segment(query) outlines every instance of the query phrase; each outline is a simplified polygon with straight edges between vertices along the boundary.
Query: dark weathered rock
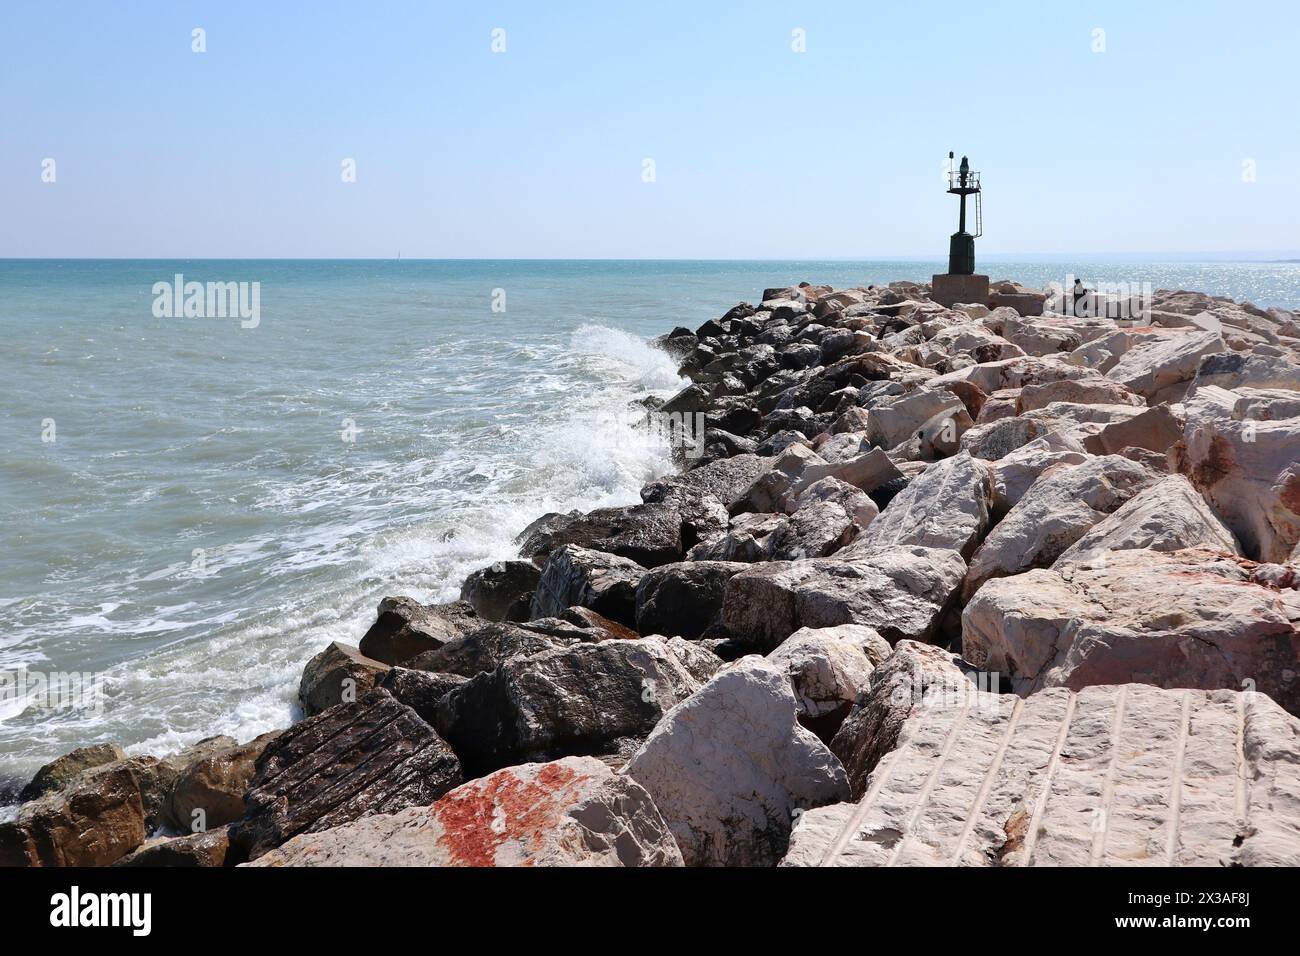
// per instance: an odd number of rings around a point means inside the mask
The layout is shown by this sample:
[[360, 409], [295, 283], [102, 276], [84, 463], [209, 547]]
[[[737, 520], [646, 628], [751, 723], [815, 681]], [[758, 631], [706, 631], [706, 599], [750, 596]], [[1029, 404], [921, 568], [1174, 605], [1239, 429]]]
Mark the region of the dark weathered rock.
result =
[[732, 576], [748, 566], [742, 563], [721, 561], [690, 561], [660, 567], [645, 574], [636, 588], [636, 625], [640, 633], [697, 638], [721, 619], [726, 583]]
[[127, 759], [87, 770], [62, 790], [56, 790], [22, 806], [15, 820], [0, 824], [0, 866], [103, 866], [113, 863], [142, 844], [147, 834], [144, 792], [151, 787], [151, 766]]
[[637, 738], [649, 732], [665, 711], [697, 689], [699, 683], [660, 639], [581, 644], [503, 663], [494, 672], [480, 674], [445, 697], [438, 706], [436, 727], [457, 753], [472, 776], [514, 763], [578, 754], [598, 754], [614, 748], [621, 738]]
[[334, 641], [309, 661], [305, 668], [300, 682], [299, 695], [305, 715], [310, 716], [342, 702], [355, 701], [378, 682], [388, 669], [388, 665], [367, 657], [357, 648]]
[[393, 667], [378, 686], [388, 691], [399, 702], [409, 707], [432, 726], [437, 704], [447, 693], [466, 682], [468, 678], [456, 674], [425, 671], [401, 667]]
[[546, 563], [531, 606], [531, 617], [557, 617], [571, 605], [587, 607], [613, 620], [630, 627], [635, 625], [635, 588], [646, 569], [630, 559], [566, 544], [550, 555]]
[[126, 758], [125, 752], [117, 744], [105, 743], [79, 748], [42, 766], [19, 794], [19, 800], [23, 802], [34, 800], [47, 793], [61, 789], [71, 783], [87, 770]]
[[567, 545], [600, 551], [630, 559], [644, 566], [652, 566], [679, 560], [684, 551], [682, 536], [682, 513], [677, 503], [672, 501], [656, 501], [620, 508], [597, 509], [585, 515], [557, 517], [547, 525], [536, 530], [526, 538], [520, 550], [522, 556], [536, 560], [546, 558]]
[[585, 633], [578, 635], [580, 640], [622, 640], [635, 639], [640, 636], [636, 630], [614, 621], [588, 608], [580, 606], [572, 606], [563, 611], [560, 620], [576, 627]]
[[875, 629], [893, 643], [904, 638], [927, 640], [937, 631], [941, 616], [958, 590], [967, 567], [958, 553], [952, 550], [900, 545], [856, 554], [853, 560], [830, 558], [754, 565], [729, 579], [724, 602], [724, 622], [732, 635], [765, 654], [801, 627], [830, 627], [843, 624], [862, 624]]
[[540, 571], [532, 561], [499, 561], [471, 573], [462, 586], [460, 598], [472, 606], [478, 617], [486, 621], [513, 620], [512, 614], [522, 601], [525, 608], [540, 579]]
[[161, 867], [176, 868], [221, 867], [226, 865], [230, 847], [229, 826], [222, 826], [211, 830], [194, 833], [179, 837], [159, 837], [148, 840], [139, 848], [113, 864], [120, 867]]
[[667, 476], [645, 486], [642, 490], [643, 500], [649, 503], [670, 501], [684, 496], [701, 495], [713, 497], [728, 508], [744, 493], [759, 475], [771, 467], [770, 460], [756, 454], [742, 454], [693, 469], [681, 475]]
[[502, 623], [485, 625], [466, 636], [443, 647], [420, 655], [408, 662], [409, 669], [455, 675], [470, 678], [481, 672], [490, 671], [506, 661], [518, 657], [524, 657], [566, 646], [576, 639], [516, 625]]
[[370, 814], [393, 813], [410, 806], [427, 805], [462, 782], [461, 766], [454, 753], [432, 728], [383, 689], [374, 690], [355, 703], [338, 705], [287, 730], [259, 756], [245, 816], [231, 828], [232, 841], [247, 858], [254, 858], [298, 834], [329, 829]]
[[360, 641], [359, 650], [365, 656], [389, 665], [402, 663], [422, 652], [435, 649], [463, 635], [481, 623], [470, 604], [464, 601], [433, 605], [422, 605], [408, 597], [386, 597], [380, 602], [377, 621]]

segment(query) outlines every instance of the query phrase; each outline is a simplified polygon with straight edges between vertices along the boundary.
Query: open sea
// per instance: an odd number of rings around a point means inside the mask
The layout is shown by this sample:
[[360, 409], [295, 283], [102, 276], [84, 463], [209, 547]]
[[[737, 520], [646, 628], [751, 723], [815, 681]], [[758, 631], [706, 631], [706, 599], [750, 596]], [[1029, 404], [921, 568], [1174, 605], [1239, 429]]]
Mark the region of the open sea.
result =
[[[634, 426], [636, 397], [670, 394], [682, 385], [669, 358], [646, 341], [681, 324], [691, 328], [770, 287], [806, 280], [840, 287], [928, 277], [944, 267], [938, 261], [260, 261], [0, 260], [0, 790], [77, 745], [116, 741], [133, 753], [165, 754], [219, 732], [244, 740], [293, 721], [302, 665], [330, 641], [358, 642], [384, 594], [409, 594], [425, 602], [455, 599], [467, 572], [514, 554], [514, 536], [542, 512], [634, 503], [641, 484], [671, 468], [667, 448]], [[1130, 281], [1227, 295], [1263, 306], [1300, 307], [1300, 263], [1151, 263], [982, 261], [989, 275], [1038, 285], [1076, 273], [1086, 280]], [[153, 287], [179, 274], [188, 282], [258, 282], [258, 320], [157, 315]], [[73, 704], [49, 688], [77, 686], [85, 689]]]

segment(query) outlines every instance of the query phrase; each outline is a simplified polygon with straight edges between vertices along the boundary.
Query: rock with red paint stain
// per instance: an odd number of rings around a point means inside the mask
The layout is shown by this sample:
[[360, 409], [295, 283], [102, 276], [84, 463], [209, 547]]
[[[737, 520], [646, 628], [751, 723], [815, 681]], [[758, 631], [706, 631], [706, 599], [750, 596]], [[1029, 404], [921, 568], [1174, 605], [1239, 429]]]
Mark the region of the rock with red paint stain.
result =
[[796, 700], [786, 671], [758, 657], [747, 657], [720, 671], [703, 689], [675, 708], [662, 720], [623, 771], [646, 788], [671, 828], [687, 865], [763, 866], [775, 864], [784, 855], [793, 817], [803, 810], [848, 798], [849, 789], [843, 767], [816, 735], [799, 724]]
[[974, 666], [1006, 674], [1019, 694], [1059, 685], [1071, 688], [1138, 681], [1168, 688], [1250, 689], [1266, 693], [1291, 713], [1300, 715], [1300, 591], [1275, 589], [1255, 581], [1258, 564], [1219, 552], [1191, 549], [1168, 553], [1146, 549], [1113, 551], [1060, 563], [1055, 568], [987, 581], [963, 613], [963, 657]]
[[489, 673], [481, 673], [440, 699], [435, 716], [436, 727], [457, 753], [471, 777], [512, 764], [577, 754], [610, 754], [625, 750], [627, 739], [640, 739], [652, 730], [664, 713], [696, 691], [701, 684], [673, 650], [660, 638], [583, 643], [530, 656], [511, 658]]
[[429, 807], [414, 807], [395, 814], [371, 816], [330, 830], [298, 836], [255, 861], [252, 866], [625, 866], [682, 866], [682, 858], [670, 830], [643, 787], [591, 757], [567, 757], [550, 763], [533, 763], [507, 768], [458, 787]]

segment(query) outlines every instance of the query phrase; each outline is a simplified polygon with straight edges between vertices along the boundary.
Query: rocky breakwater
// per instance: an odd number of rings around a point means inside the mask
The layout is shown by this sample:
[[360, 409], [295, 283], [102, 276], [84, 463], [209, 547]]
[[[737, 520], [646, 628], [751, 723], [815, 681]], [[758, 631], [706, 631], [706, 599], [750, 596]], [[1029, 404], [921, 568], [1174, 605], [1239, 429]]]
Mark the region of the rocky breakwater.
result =
[[698, 441], [683, 445], [679, 471], [648, 484], [636, 505], [541, 517], [520, 535], [518, 557], [475, 571], [450, 605], [387, 597], [359, 644], [324, 647], [302, 674], [303, 721], [284, 733], [243, 746], [219, 740], [163, 761], [89, 747], [42, 769], [15, 820], [0, 826], [0, 860], [7, 863], [581, 865], [1300, 864], [1300, 326], [1294, 313], [1187, 292], [1159, 291], [1140, 322], [1056, 315], [1037, 291], [997, 282], [998, 304], [938, 305], [924, 286], [900, 281], [883, 288], [775, 288], [692, 331], [678, 328], [660, 339], [691, 383], [651, 413], [706, 422]]

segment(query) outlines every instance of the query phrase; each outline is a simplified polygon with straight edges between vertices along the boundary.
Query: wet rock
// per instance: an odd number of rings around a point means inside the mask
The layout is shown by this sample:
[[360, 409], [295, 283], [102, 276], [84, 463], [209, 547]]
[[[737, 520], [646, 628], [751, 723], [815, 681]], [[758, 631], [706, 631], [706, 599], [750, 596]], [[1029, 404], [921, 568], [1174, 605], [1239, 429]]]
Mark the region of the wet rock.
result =
[[724, 600], [724, 622], [732, 635], [762, 652], [770, 651], [799, 628], [859, 624], [874, 628], [890, 642], [904, 638], [927, 639], [936, 632], [941, 614], [956, 593], [967, 567], [957, 551], [906, 545], [890, 545], [876, 551], [855, 551], [852, 559], [831, 558], [755, 565], [729, 579]]
[[648, 733], [668, 709], [695, 691], [699, 684], [660, 639], [581, 644], [503, 662], [493, 672], [480, 674], [445, 697], [438, 705], [436, 725], [474, 776], [509, 764], [576, 754], [600, 754], [616, 748], [621, 738], [638, 738]]
[[299, 696], [306, 716], [310, 716], [344, 701], [355, 701], [376, 684], [388, 670], [388, 665], [367, 657], [357, 648], [337, 642], [333, 642], [311, 659], [305, 667], [300, 683]]
[[1300, 591], [1276, 591], [1251, 581], [1254, 563], [1197, 549], [1166, 553], [1149, 550], [1108, 551], [1090, 563], [1059, 563], [1056, 568], [988, 581], [963, 612], [963, 656], [975, 666], [1008, 675], [1016, 692], [1028, 693], [1047, 687], [1122, 683], [1137, 680], [1163, 687], [1209, 689], [1249, 687], [1268, 694], [1291, 713], [1300, 712], [1300, 675], [1295, 667], [1300, 648]]
[[525, 620], [527, 604], [540, 581], [540, 570], [530, 561], [515, 560], [495, 562], [470, 574], [462, 586], [460, 598], [471, 605], [480, 619], [487, 621], [517, 620], [521, 606], [524, 611], [522, 616]]
[[721, 620], [723, 600], [727, 581], [748, 566], [742, 563], [722, 561], [695, 560], [664, 566], [645, 573], [636, 588], [636, 626], [642, 634], [660, 634], [695, 639]]
[[670, 831], [642, 786], [590, 757], [568, 757], [557, 761], [509, 767], [456, 788], [430, 807], [413, 807], [396, 814], [371, 816], [334, 829], [299, 836], [257, 860], [255, 866], [682, 866], [682, 859]]
[[481, 623], [470, 604], [463, 601], [448, 604], [422, 605], [408, 597], [386, 597], [380, 602], [377, 621], [360, 641], [359, 652], [366, 657], [389, 665], [402, 663], [422, 652], [435, 649], [459, 637]]
[[631, 559], [566, 544], [551, 555], [544, 568], [532, 603], [530, 616], [534, 618], [557, 616], [570, 606], [587, 607], [613, 620], [630, 627], [635, 627], [636, 588], [646, 569]]
[[221, 867], [226, 865], [230, 847], [229, 826], [221, 826], [210, 830], [193, 833], [178, 837], [159, 837], [148, 840], [139, 848], [112, 864], [121, 867], [163, 867], [176, 868]]
[[797, 812], [846, 798], [848, 791], [843, 769], [818, 738], [798, 724], [795, 698], [785, 672], [758, 658], [747, 658], [719, 673], [695, 695], [669, 712], [627, 765], [624, 774], [645, 787], [671, 829], [687, 865], [760, 866], [775, 864], [785, 851], [792, 818]]
[[245, 797], [254, 777], [256, 760], [279, 732], [271, 732], [244, 744], [232, 743], [203, 754], [186, 766], [170, 789], [166, 810], [166, 821], [174, 830], [184, 833], [215, 829], [240, 819], [245, 811]]
[[619, 508], [598, 509], [585, 515], [559, 517], [528, 535], [520, 549], [520, 555], [540, 562], [567, 546], [604, 552], [626, 558], [647, 567], [679, 560], [684, 552], [682, 534], [683, 517], [679, 505], [670, 499]]
[[117, 744], [105, 743], [78, 748], [42, 766], [19, 794], [19, 800], [25, 802], [37, 799], [47, 793], [62, 789], [80, 777], [85, 771], [126, 758], [125, 752]]
[[232, 843], [250, 860], [302, 833], [315, 833], [373, 814], [392, 813], [410, 806], [427, 805], [462, 782], [460, 763], [453, 752], [432, 728], [383, 689], [375, 689], [355, 703], [339, 705], [291, 727], [268, 745], [256, 762], [256, 774], [247, 798], [247, 814], [231, 828]]
[[0, 866], [103, 866], [111, 864], [142, 844], [150, 830], [146, 825], [148, 794], [155, 789], [153, 774], [156, 763], [126, 759], [85, 770], [67, 786], [22, 805], [15, 819], [0, 824]]
[[[568, 646], [582, 638], [575, 636], [566, 636], [554, 628], [539, 630], [524, 626], [504, 623], [485, 625], [457, 641], [452, 642], [437, 650], [420, 655], [408, 662], [411, 669], [441, 674], [457, 675], [469, 679], [480, 673], [491, 671], [506, 661]], [[575, 632], [583, 629], [574, 627]]]

